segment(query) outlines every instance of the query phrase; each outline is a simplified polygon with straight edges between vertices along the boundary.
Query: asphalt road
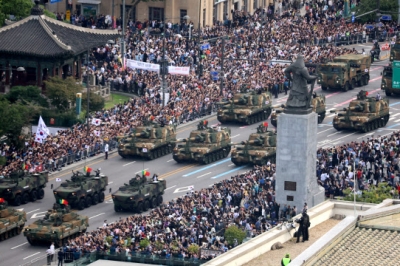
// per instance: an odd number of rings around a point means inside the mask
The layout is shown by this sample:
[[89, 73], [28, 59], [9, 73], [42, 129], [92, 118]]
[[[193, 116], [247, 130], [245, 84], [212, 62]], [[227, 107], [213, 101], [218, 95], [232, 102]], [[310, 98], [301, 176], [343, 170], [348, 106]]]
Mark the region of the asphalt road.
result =
[[[229, 178], [233, 175], [247, 171], [251, 168], [247, 166], [237, 167], [230, 161], [230, 157], [205, 166], [196, 164], [178, 164], [172, 159], [172, 155], [165, 156], [152, 161], [133, 160], [123, 159], [116, 153], [109, 156], [109, 161], [101, 158], [91, 161], [88, 165], [94, 169], [101, 167], [103, 173], [109, 177], [109, 185], [107, 189], [105, 202], [78, 212], [89, 217], [90, 225], [89, 230], [101, 226], [105, 220], [112, 222], [119, 218], [127, 216], [131, 213], [115, 213], [112, 204], [110, 189], [114, 192], [136, 174], [145, 169], [151, 173], [158, 173], [160, 178], [167, 179], [167, 189], [164, 196], [164, 201], [181, 196], [188, 192], [192, 186], [196, 189], [207, 187], [220, 180]], [[346, 107], [361, 89], [367, 90], [371, 96], [380, 91], [381, 73], [383, 66], [388, 64], [384, 62], [377, 62], [370, 68], [371, 78], [369, 85], [346, 92], [336, 91], [321, 91], [320, 87], [316, 88], [317, 93], [326, 95], [328, 113], [323, 123], [318, 126], [318, 147], [329, 147], [354, 140], [361, 141], [373, 135], [387, 135], [396, 130], [400, 130], [400, 112], [396, 107], [400, 108], [400, 98], [390, 97], [391, 117], [386, 127], [369, 133], [364, 133], [345, 131], [338, 132], [332, 126], [332, 119], [334, 115], [329, 113], [331, 109]], [[47, 247], [39, 246], [30, 246], [22, 234], [2, 242], [0, 246], [1, 265], [20, 265], [45, 254]], [[54, 204], [54, 196], [50, 188], [52, 183], [56, 188], [60, 183], [54, 181], [58, 177], [64, 181], [70, 177], [70, 170], [53, 174], [45, 191], [45, 198], [39, 201], [20, 206], [27, 214], [28, 224], [44, 216], [44, 213]], [[258, 123], [250, 126], [230, 125], [232, 133], [232, 142], [238, 142], [247, 139], [249, 134], [255, 131]], [[190, 131], [196, 127], [196, 122], [194, 124], [178, 129], [178, 138], [187, 137]], [[281, 94], [278, 99], [274, 99], [274, 104], [285, 103], [287, 96]], [[208, 119], [210, 125], [217, 124], [216, 117]], [[81, 170], [82, 166], [78, 166], [75, 170]], [[379, 93], [384, 96], [383, 92]]]

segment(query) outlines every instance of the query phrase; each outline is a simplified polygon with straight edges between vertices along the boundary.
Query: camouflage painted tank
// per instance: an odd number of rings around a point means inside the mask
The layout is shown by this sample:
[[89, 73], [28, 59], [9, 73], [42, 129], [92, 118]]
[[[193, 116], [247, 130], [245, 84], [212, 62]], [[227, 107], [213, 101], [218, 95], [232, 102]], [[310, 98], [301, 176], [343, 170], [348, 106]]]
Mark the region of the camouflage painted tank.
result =
[[129, 184], [125, 184], [119, 188], [119, 190], [113, 193], [112, 197], [114, 204], [114, 210], [118, 212], [126, 210], [131, 211], [135, 211], [139, 213], [146, 211], [150, 208], [154, 208], [159, 205], [163, 202], [163, 195], [166, 188], [166, 180], [148, 181], [144, 175], [141, 179], [139, 175], [138, 175], [129, 181]]
[[193, 130], [190, 134], [189, 138], [177, 141], [177, 145], [173, 151], [173, 159], [177, 162], [194, 161], [200, 163], [207, 164], [221, 159], [227, 157], [231, 149], [230, 142], [231, 144], [231, 129], [224, 127], [212, 128], [208, 127], [208, 121], [200, 121], [197, 130]]
[[41, 243], [50, 243], [54, 241], [55, 245], [62, 246], [67, 243], [67, 239], [75, 237], [86, 231], [89, 225], [87, 216], [83, 216], [71, 211], [69, 205], [55, 203], [52, 209], [48, 210], [44, 218], [38, 220], [24, 228], [24, 235], [32, 246], [33, 245]]
[[259, 125], [256, 133], [252, 133], [247, 141], [244, 141], [240, 144], [233, 144], [234, 146], [231, 153], [231, 161], [236, 165], [252, 164], [259, 165], [265, 165], [268, 161], [272, 163], [276, 162], [276, 133], [271, 131], [267, 131], [267, 127], [265, 123]]
[[378, 101], [373, 97], [367, 97], [367, 92], [363, 91], [360, 91], [357, 96], [357, 99], [350, 102], [349, 107], [345, 108], [341, 111], [337, 112], [337, 115], [333, 119], [333, 127], [337, 130], [349, 129], [354, 130], [365, 132], [371, 131], [386, 125], [389, 119], [389, 99], [383, 99]]
[[45, 194], [44, 189], [48, 181], [48, 173], [46, 172], [31, 174], [26, 173], [23, 171], [18, 171], [11, 173], [8, 177], [0, 179], [0, 197], [11, 203], [16, 206], [27, 203], [30, 201], [34, 202], [38, 199], [43, 199]]
[[258, 93], [253, 91], [251, 92], [246, 92], [236, 93], [233, 98], [228, 102], [219, 102], [219, 108], [217, 114], [217, 118], [221, 123], [228, 122], [237, 122], [247, 124], [251, 124], [259, 122], [267, 119], [270, 115], [272, 110], [271, 105], [272, 102], [270, 94], [266, 92]]
[[[313, 111], [317, 113], [318, 115], [318, 123], [322, 123], [325, 117], [326, 111], [326, 106], [325, 104], [326, 100], [324, 95], [316, 95], [312, 98], [311, 102], [313, 109]], [[282, 105], [278, 107], [274, 107], [274, 110], [271, 115], [271, 124], [276, 127], [277, 127], [277, 121], [279, 114], [283, 112], [285, 105]]]
[[86, 207], [86, 208], [104, 201], [105, 196], [104, 192], [108, 184], [108, 177], [104, 175], [100, 174], [100, 168], [95, 173], [93, 176], [89, 170], [86, 174], [79, 172], [73, 172], [71, 179], [64, 182], [57, 188], [53, 191], [56, 201], [65, 200], [73, 207], [82, 210]]
[[334, 89], [339, 89], [345, 91], [351, 90], [358, 86], [364, 86], [368, 84], [370, 78], [369, 71], [371, 63], [371, 58], [369, 55], [355, 54], [347, 54], [334, 58], [332, 62], [321, 64], [317, 67], [317, 83], [321, 85], [321, 90]]
[[171, 125], [161, 126], [156, 123], [148, 123], [144, 126], [136, 127], [131, 133], [124, 137], [120, 139], [118, 148], [118, 152], [121, 157], [125, 158], [129, 156], [137, 156], [149, 159], [151, 160], [171, 153], [174, 147], [176, 139], [176, 125]]
[[2, 198], [0, 198], [0, 241], [2, 241], [16, 235], [18, 235], [21, 233], [26, 221], [27, 221], [25, 212], [21, 211], [8, 207], [8, 203]]

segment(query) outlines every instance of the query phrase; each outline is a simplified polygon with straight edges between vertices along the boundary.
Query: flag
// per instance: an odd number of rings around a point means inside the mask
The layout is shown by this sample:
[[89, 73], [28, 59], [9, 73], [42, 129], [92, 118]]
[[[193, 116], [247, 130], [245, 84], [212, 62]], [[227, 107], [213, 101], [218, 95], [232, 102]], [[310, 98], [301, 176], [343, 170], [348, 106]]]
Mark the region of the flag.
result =
[[100, 130], [94, 130], [94, 135], [98, 137], [100, 136]]
[[268, 122], [263, 122], [263, 126], [266, 127], [268, 127]]
[[5, 202], [4, 198], [0, 198], [0, 203], [4, 203]]
[[93, 118], [92, 120], [92, 124], [96, 126], [100, 126], [101, 124], [101, 119], [97, 119]]
[[49, 130], [45, 124], [41, 116], [40, 116], [36, 133], [35, 142], [43, 143], [43, 140], [47, 138], [48, 135], [50, 135], [50, 131]]
[[59, 203], [64, 205], [68, 205], [68, 201], [64, 199], [60, 199], [59, 202]]
[[38, 172], [42, 172], [43, 170], [43, 166], [42, 165], [38, 165], [36, 168], [37, 173]]
[[86, 173], [90, 173], [92, 170], [93, 169], [87, 166], [84, 167], [84, 172]]
[[146, 171], [148, 170], [143, 170], [142, 173], [143, 176], [150, 176], [150, 172]]
[[56, 182], [61, 182], [62, 181], [61, 178], [56, 178]]

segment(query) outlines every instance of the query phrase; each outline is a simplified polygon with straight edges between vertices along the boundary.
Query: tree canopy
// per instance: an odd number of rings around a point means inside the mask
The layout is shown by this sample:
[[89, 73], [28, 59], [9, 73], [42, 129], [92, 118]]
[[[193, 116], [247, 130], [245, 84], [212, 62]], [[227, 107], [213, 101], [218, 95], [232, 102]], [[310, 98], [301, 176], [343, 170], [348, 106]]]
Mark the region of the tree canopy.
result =
[[46, 87], [46, 93], [51, 102], [52, 106], [56, 108], [60, 112], [64, 112], [70, 108], [70, 103], [74, 103], [76, 97], [76, 93], [82, 92], [83, 88], [80, 84], [77, 84], [75, 80], [71, 77], [64, 79], [57, 77], [52, 77], [48, 79], [50, 80], [45, 81]]
[[41, 93], [41, 91], [38, 87], [34, 86], [16, 86], [11, 88], [10, 92], [5, 95], [5, 96], [8, 100], [11, 103], [15, 103], [18, 101], [25, 105], [37, 105], [41, 107], [48, 108], [49, 104], [47, 100]]
[[[388, 14], [392, 15], [392, 19], [393, 21], [397, 21], [398, 15], [397, 13], [399, 5], [397, 0], [380, 0], [380, 13], [383, 14]], [[377, 2], [374, 0], [363, 0], [354, 8], [351, 11], [356, 12], [356, 16], [362, 15], [363, 14], [374, 10], [377, 9]], [[359, 20], [363, 23], [372, 23], [376, 21], [376, 12], [372, 13], [359, 18]], [[385, 11], [391, 12], [396, 11], [396, 14], [385, 13]]]
[[30, 11], [34, 3], [30, 0], [0, 0], [0, 26], [4, 25], [5, 19], [9, 17], [9, 15], [13, 15], [14, 16], [18, 19], [27, 17], [30, 13]]

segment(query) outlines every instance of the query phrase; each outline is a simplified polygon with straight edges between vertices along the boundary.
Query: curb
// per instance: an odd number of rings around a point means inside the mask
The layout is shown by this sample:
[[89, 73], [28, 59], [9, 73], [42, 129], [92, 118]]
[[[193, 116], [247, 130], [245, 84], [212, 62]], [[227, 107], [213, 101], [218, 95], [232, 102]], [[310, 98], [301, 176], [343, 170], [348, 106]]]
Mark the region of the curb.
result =
[[[64, 167], [59, 171], [53, 172], [48, 175], [50, 176], [55, 174], [59, 174], [74, 168], [81, 167], [90, 162], [105, 156], [103, 151], [100, 154], [96, 155], [85, 160], [82, 160], [76, 163], [68, 165]], [[182, 124], [181, 124], [176, 127], [180, 129], [183, 128], [188, 127], [194, 124], [199, 122], [201, 120], [208, 119], [213, 117], [217, 115], [214, 112], [213, 114], [205, 116], [201, 118]], [[109, 155], [113, 154], [118, 152], [118, 148], [116, 148], [109, 152]]]

